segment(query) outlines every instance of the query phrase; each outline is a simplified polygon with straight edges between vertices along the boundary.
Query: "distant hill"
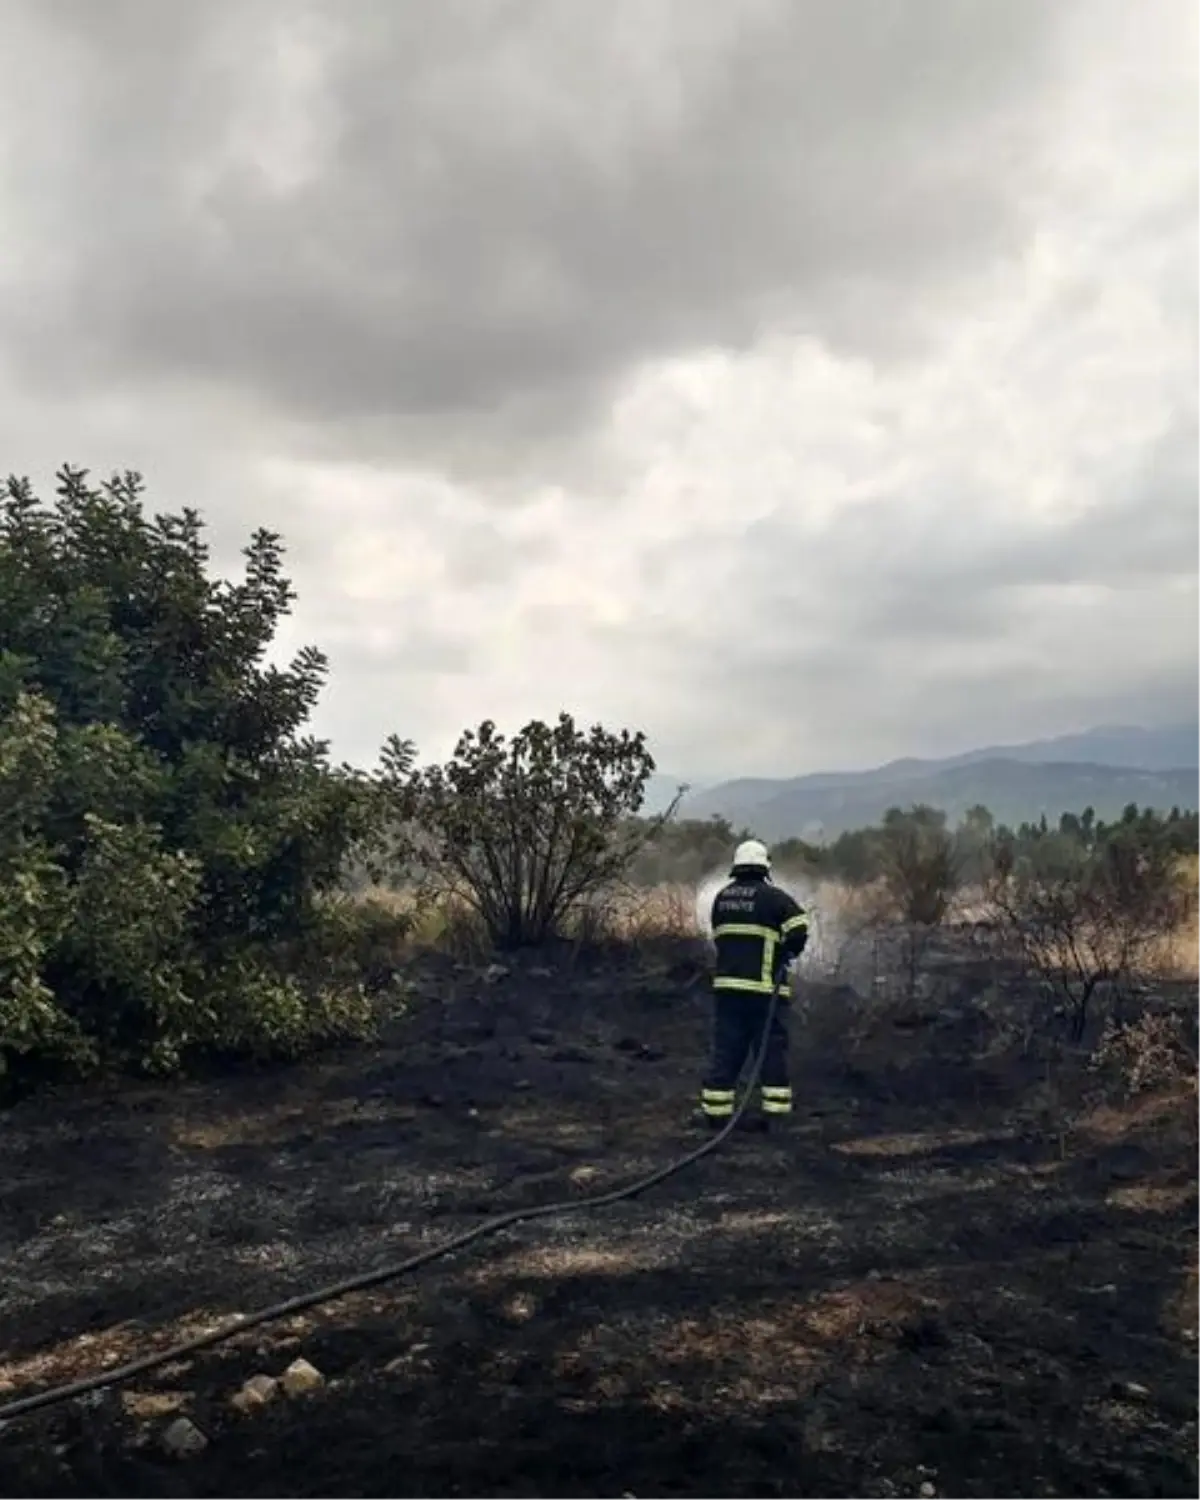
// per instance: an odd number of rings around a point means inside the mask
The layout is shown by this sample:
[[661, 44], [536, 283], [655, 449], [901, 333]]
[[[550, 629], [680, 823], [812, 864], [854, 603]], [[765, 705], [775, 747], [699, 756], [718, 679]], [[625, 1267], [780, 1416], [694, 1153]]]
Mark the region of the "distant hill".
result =
[[1106, 726], [1055, 738], [1008, 746], [994, 746], [951, 758], [941, 764], [950, 765], [998, 759], [1045, 764], [1067, 763], [1096, 765], [1151, 771], [1168, 771], [1200, 767], [1200, 725], [1194, 722], [1151, 729], [1129, 726]]
[[985, 748], [942, 760], [901, 760], [868, 771], [819, 773], [788, 779], [742, 779], [719, 784], [688, 795], [680, 814], [690, 818], [725, 817], [738, 828], [745, 826], [768, 840], [796, 836], [833, 837], [844, 830], [876, 823], [889, 807], [924, 802], [944, 809], [953, 822], [975, 804], [985, 804], [999, 820], [1013, 824], [1092, 806], [1100, 818], [1115, 818], [1130, 801], [1164, 810], [1176, 805], [1193, 811], [1200, 801], [1196, 724], [1156, 730], [1109, 726], [1057, 739], [1013, 746]]

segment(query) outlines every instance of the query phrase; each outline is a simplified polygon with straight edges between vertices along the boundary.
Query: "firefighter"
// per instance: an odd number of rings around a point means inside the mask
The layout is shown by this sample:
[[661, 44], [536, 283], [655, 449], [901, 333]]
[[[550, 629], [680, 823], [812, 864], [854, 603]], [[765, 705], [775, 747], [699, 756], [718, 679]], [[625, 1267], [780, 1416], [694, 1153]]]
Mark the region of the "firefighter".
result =
[[792, 1111], [792, 1097], [788, 1069], [787, 1005], [790, 988], [785, 969], [802, 953], [808, 939], [808, 918], [801, 905], [771, 881], [769, 851], [759, 840], [747, 840], [735, 850], [730, 882], [715, 897], [710, 918], [715, 946], [714, 1015], [711, 1065], [701, 1093], [700, 1123], [719, 1130], [735, 1111], [737, 1082], [744, 1066], [758, 1054], [773, 989], [777, 998], [770, 1026], [760, 1085], [761, 1114], [747, 1118], [750, 1127], [763, 1130]]

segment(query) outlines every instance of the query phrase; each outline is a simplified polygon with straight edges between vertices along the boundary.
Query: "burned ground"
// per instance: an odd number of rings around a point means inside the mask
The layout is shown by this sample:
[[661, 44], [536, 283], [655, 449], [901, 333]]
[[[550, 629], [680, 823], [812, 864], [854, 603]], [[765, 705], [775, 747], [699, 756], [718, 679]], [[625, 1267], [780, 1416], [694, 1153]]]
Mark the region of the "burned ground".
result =
[[[1003, 1025], [1004, 986], [964, 960], [930, 1006], [906, 1005], [848, 1022], [849, 993], [819, 988], [794, 1052], [800, 1108], [785, 1138], [743, 1137], [632, 1202], [516, 1226], [412, 1277], [257, 1331], [122, 1389], [12, 1423], [0, 1436], [0, 1493], [27, 1495], [918, 1495], [1186, 1495], [1196, 1493], [1195, 1153], [1185, 1114], [1169, 1096], [1123, 1107], [1064, 1102], [1070, 1086], [1017, 1056]], [[413, 1252], [502, 1209], [597, 1192], [635, 1178], [696, 1144], [686, 1125], [705, 1044], [705, 991], [686, 955], [663, 953], [570, 970], [521, 965], [497, 980], [433, 960], [416, 975], [409, 1008], [379, 1047], [300, 1067], [162, 1087], [61, 1091], [24, 1101], [0, 1121], [0, 1401], [100, 1368], [236, 1314]], [[320, 1391], [243, 1416], [228, 1401], [248, 1375], [278, 1372], [301, 1353], [327, 1377]], [[211, 1439], [199, 1457], [171, 1460], [161, 1449], [164, 1426], [185, 1412]]]

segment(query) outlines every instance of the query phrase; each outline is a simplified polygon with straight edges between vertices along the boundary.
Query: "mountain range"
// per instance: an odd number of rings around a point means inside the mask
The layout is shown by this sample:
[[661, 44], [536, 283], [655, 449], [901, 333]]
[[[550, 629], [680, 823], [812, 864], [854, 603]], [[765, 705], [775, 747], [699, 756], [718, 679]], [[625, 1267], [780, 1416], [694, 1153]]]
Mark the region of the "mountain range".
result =
[[[1130, 802], [1166, 810], [1174, 806], [1194, 811], [1200, 801], [1200, 725], [1193, 723], [1150, 729], [1133, 726], [1105, 726], [1056, 738], [1011, 745], [983, 747], [938, 760], [902, 759], [867, 771], [826, 771], [790, 778], [740, 779], [690, 788], [679, 809], [679, 817], [705, 819], [717, 815], [770, 841], [795, 836], [824, 839], [877, 822], [890, 807], [926, 803], [943, 809], [953, 823], [975, 804], [987, 806], [999, 821], [1013, 824], [1092, 806], [1099, 818], [1112, 819]], [[652, 812], [666, 806], [681, 779], [657, 774], [648, 790], [646, 810]]]

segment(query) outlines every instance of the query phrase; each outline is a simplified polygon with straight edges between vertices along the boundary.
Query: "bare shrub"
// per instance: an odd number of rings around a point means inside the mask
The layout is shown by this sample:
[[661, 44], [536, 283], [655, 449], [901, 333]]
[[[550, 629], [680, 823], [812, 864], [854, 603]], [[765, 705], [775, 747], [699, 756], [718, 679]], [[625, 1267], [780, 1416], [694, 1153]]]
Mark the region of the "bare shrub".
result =
[[1146, 1012], [1131, 1022], [1119, 1024], [1112, 1020], [1107, 1023], [1091, 1059], [1091, 1067], [1112, 1076], [1125, 1094], [1131, 1096], [1185, 1084], [1195, 1093], [1197, 1060], [1195, 1040], [1181, 1015], [1162, 1012]]
[[1004, 847], [995, 850], [987, 897], [992, 928], [1001, 945], [1024, 961], [1068, 1016], [1071, 1038], [1078, 1043], [1085, 1033], [1093, 999], [1102, 984], [1127, 991], [1140, 975], [1152, 970], [1192, 915], [1194, 901], [1175, 856], [1158, 842], [1139, 838], [1131, 831], [1090, 849], [1061, 835], [1048, 835], [1018, 859]]

